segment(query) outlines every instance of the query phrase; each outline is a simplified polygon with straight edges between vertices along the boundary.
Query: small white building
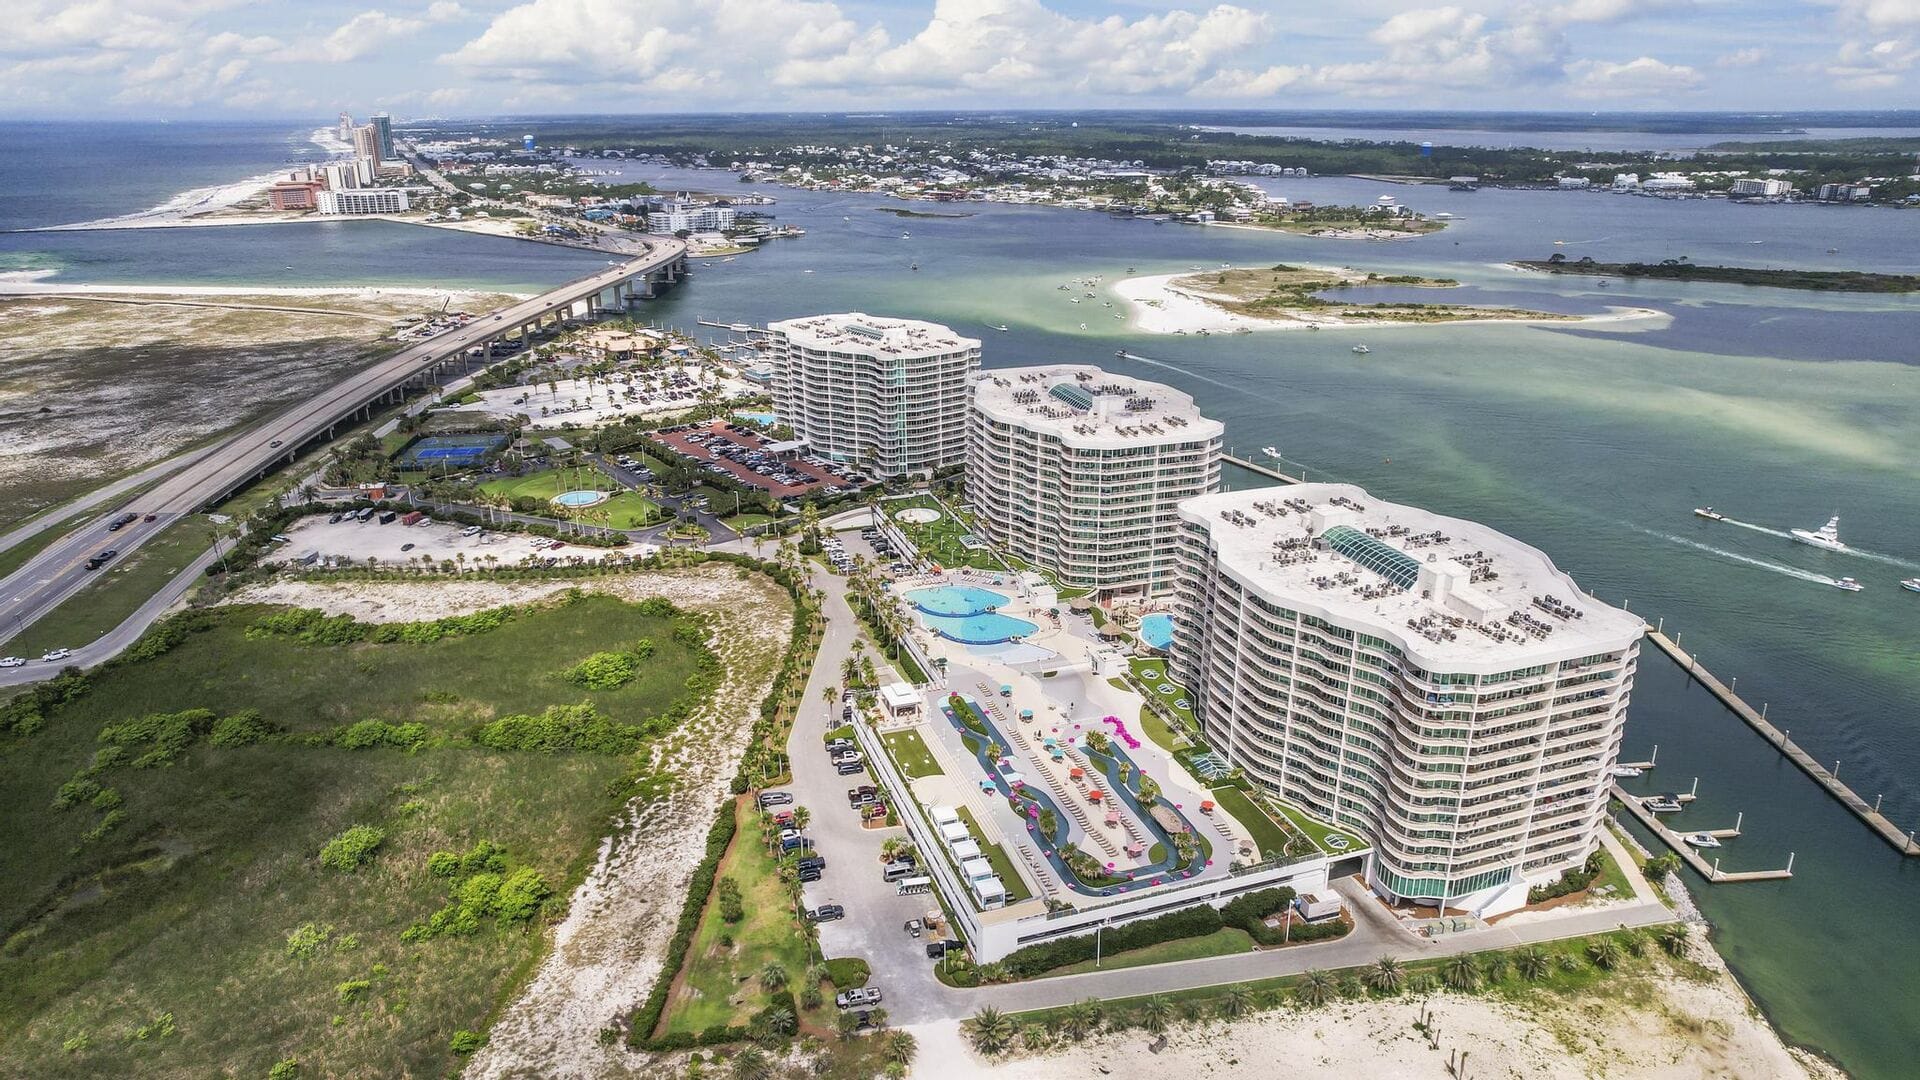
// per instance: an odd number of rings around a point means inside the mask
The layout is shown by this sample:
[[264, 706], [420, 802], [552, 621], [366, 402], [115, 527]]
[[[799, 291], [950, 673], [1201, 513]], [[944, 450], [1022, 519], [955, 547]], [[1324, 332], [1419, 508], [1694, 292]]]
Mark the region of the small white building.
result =
[[882, 687], [880, 691], [881, 703], [888, 717], [897, 718], [917, 715], [921, 705], [921, 696], [912, 684], [904, 682], [896, 682]]
[[982, 851], [978, 843], [970, 838], [951, 845], [950, 850], [954, 858], [963, 864], [970, 860], [982, 858]]
[[977, 903], [983, 910], [1006, 906], [1007, 900], [1007, 893], [1004, 885], [998, 877], [990, 876], [985, 878], [971, 881], [969, 886]]
[[959, 822], [960, 819], [955, 807], [940, 805], [929, 807], [929, 813], [930, 817], [936, 828], [942, 828], [947, 825]]
[[1328, 891], [1302, 893], [1295, 899], [1294, 908], [1302, 918], [1310, 922], [1337, 916], [1343, 911], [1343, 905], [1337, 893]]
[[943, 840], [950, 846], [971, 839], [971, 835], [966, 825], [958, 821], [954, 821], [938, 827]]
[[994, 877], [994, 872], [990, 862], [983, 857], [976, 857], [961, 862], [960, 869], [963, 877], [970, 881], [979, 881]]

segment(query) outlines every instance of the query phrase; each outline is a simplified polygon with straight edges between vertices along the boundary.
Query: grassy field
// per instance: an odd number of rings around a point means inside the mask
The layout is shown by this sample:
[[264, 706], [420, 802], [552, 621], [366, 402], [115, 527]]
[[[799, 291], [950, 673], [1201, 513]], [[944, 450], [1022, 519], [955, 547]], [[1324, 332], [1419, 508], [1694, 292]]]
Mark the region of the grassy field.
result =
[[1143, 966], [1247, 952], [1253, 949], [1253, 939], [1244, 929], [1226, 927], [1205, 936], [1177, 939], [1123, 952], [1103, 955], [1097, 967], [1093, 961], [1084, 961], [1051, 970], [1038, 977], [1045, 978], [1104, 970]]
[[[1174, 731], [1156, 710], [1143, 704], [1139, 712], [1139, 721], [1141, 729], [1151, 741], [1170, 754], [1177, 749], [1190, 745], [1185, 735]], [[1121, 680], [1112, 680], [1120, 683], [1120, 689], [1133, 689]]]
[[[609, 598], [593, 596], [519, 616], [487, 632], [422, 644], [303, 645], [246, 631], [269, 608], [224, 608], [167, 654], [97, 674], [88, 693], [52, 711], [39, 731], [0, 742], [0, 818], [9, 823], [0, 911], [0, 1076], [258, 1077], [289, 1057], [309, 1076], [446, 1075], [459, 1069], [448, 1043], [457, 1029], [478, 1029], [541, 953], [539, 926], [485, 921], [476, 932], [408, 943], [401, 934], [448, 904], [452, 879], [428, 871], [428, 854], [498, 843], [510, 868], [531, 867], [563, 897], [605, 830], [627, 759], [609, 754], [494, 751], [472, 742], [467, 734], [488, 719], [586, 700], [622, 724], [661, 714], [683, 693], [698, 656], [673, 636], [674, 620]], [[56, 810], [61, 785], [96, 761], [103, 726], [198, 707], [226, 716], [251, 708], [288, 733], [249, 745], [217, 747], [201, 736], [161, 768], [123, 764], [95, 771], [108, 795]], [[638, 676], [616, 689], [589, 692], [557, 674], [590, 654], [645, 638], [656, 647]], [[417, 748], [345, 749], [322, 741], [342, 725], [373, 718], [425, 726]], [[354, 825], [386, 830], [371, 862], [348, 874], [320, 865], [321, 847]]]
[[882, 740], [892, 754], [903, 775], [909, 779], [938, 775], [943, 775], [943, 770], [917, 731], [909, 729], [883, 735]]
[[[1163, 659], [1134, 657], [1129, 661], [1133, 675], [1146, 688], [1144, 693], [1168, 708], [1185, 724], [1191, 727], [1197, 727], [1197, 721], [1191, 705], [1192, 697], [1186, 688], [1172, 682], [1168, 676], [1167, 665]], [[1163, 685], [1174, 686], [1173, 692], [1161, 693], [1158, 688]], [[1187, 702], [1185, 708], [1180, 705], [1182, 701]]]
[[717, 910], [718, 888], [710, 896], [662, 1022], [662, 1033], [701, 1031], [711, 1026], [743, 1023], [769, 1003], [769, 994], [757, 978], [768, 963], [780, 964], [796, 990], [812, 957], [812, 946], [796, 918], [784, 886], [777, 877], [775, 861], [762, 846], [759, 826], [750, 801], [743, 799], [736, 804], [738, 831], [718, 870], [716, 879], [732, 878], [740, 887], [744, 917], [739, 923], [726, 923]]
[[[105, 565], [85, 586], [4, 645], [7, 652], [25, 656], [36, 655], [55, 647], [78, 648], [111, 631], [162, 588], [186, 566], [212, 546], [213, 526], [204, 516], [192, 516], [173, 524], [132, 552]], [[97, 551], [106, 549], [113, 543], [103, 529]]]
[[1275, 804], [1290, 823], [1308, 836], [1316, 845], [1329, 852], [1337, 852], [1328, 842], [1329, 837], [1345, 837], [1348, 844], [1336, 853], [1350, 853], [1368, 846], [1364, 840], [1357, 835], [1332, 826], [1311, 817], [1288, 803], [1282, 801]]
[[1008, 905], [1029, 899], [1032, 895], [1008, 854], [1000, 844], [987, 842], [986, 835], [967, 807], [957, 807], [958, 816], [966, 823], [981, 847], [982, 853], [1001, 880], [1006, 890]]
[[[589, 466], [542, 470], [517, 477], [505, 477], [487, 481], [479, 485], [481, 491], [495, 497], [507, 499], [532, 498], [546, 503], [563, 492], [577, 490], [593, 490], [617, 493], [609, 500], [596, 506], [585, 508], [576, 515], [579, 520], [620, 529], [639, 528], [657, 521], [661, 518], [660, 507], [639, 493], [621, 490], [620, 485], [602, 470]], [[546, 507], [541, 513], [559, 513], [560, 507]], [[609, 520], [601, 520], [602, 514], [609, 515]]]
[[[1001, 559], [989, 548], [967, 548], [961, 544], [960, 537], [971, 531], [930, 495], [921, 494], [905, 499], [887, 501], [882, 504], [883, 510], [907, 536], [923, 557], [944, 567], [968, 566], [991, 571], [1005, 570]], [[896, 514], [908, 508], [923, 508], [937, 510], [942, 516], [935, 521], [924, 525], [900, 521]]]
[[1253, 841], [1263, 856], [1269, 852], [1286, 853], [1290, 837], [1289, 829], [1274, 820], [1244, 792], [1232, 787], [1219, 787], [1211, 790], [1210, 795], [1221, 807], [1249, 830]]

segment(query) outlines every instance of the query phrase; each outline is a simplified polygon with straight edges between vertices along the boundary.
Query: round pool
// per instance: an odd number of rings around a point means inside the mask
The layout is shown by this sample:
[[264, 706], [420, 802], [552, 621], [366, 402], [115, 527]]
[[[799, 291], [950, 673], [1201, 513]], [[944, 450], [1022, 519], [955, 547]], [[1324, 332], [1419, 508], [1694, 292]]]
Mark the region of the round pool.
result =
[[927, 525], [939, 520], [942, 515], [940, 511], [925, 507], [912, 507], [894, 513], [895, 519], [906, 524], [921, 525]]
[[592, 490], [572, 490], [560, 494], [550, 499], [553, 504], [568, 508], [578, 508], [594, 506], [607, 501], [612, 497], [609, 493]]
[[943, 585], [911, 591], [906, 594], [906, 599], [926, 614], [947, 617], [967, 617], [987, 614], [1009, 603], [1010, 598], [1004, 594], [973, 586]]

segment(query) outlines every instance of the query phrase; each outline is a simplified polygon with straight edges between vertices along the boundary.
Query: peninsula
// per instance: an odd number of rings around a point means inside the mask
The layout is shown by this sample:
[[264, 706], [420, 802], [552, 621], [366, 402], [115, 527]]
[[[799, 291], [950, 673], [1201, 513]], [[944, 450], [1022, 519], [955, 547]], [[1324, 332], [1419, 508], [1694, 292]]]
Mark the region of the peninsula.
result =
[[1669, 259], [1656, 263], [1605, 263], [1586, 258], [1568, 260], [1558, 255], [1546, 260], [1517, 260], [1513, 265], [1530, 270], [1593, 276], [1725, 283], [1816, 291], [1899, 293], [1920, 291], [1920, 276], [1856, 271], [1840, 271], [1700, 265], [1684, 260]]
[[1368, 303], [1331, 298], [1328, 293], [1388, 286], [1442, 290], [1459, 286], [1457, 280], [1406, 275], [1385, 275], [1349, 268], [1280, 264], [1262, 268], [1235, 268], [1180, 275], [1129, 278], [1115, 284], [1115, 291], [1132, 305], [1132, 325], [1143, 332], [1172, 334], [1290, 330], [1452, 322], [1484, 322], [1573, 323], [1659, 317], [1661, 313], [1650, 309], [1616, 309], [1602, 316], [1579, 316], [1523, 309], [1397, 300]]

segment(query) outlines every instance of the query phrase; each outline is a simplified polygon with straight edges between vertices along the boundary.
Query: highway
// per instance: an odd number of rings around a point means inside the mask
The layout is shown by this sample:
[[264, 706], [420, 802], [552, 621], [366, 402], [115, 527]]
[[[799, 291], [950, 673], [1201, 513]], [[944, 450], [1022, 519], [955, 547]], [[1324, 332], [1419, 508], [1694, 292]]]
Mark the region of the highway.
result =
[[649, 240], [649, 253], [575, 280], [407, 348], [388, 359], [349, 376], [280, 414], [232, 435], [189, 459], [169, 476], [104, 518], [108, 522], [122, 512], [140, 515], [118, 531], [108, 532], [102, 519], [88, 523], [49, 545], [0, 583], [0, 645], [48, 613], [101, 572], [86, 569], [86, 559], [109, 547], [121, 553], [112, 565], [171, 524], [234, 493], [294, 456], [302, 445], [322, 437], [396, 388], [477, 346], [484, 346], [540, 319], [564, 314], [575, 304], [633, 280], [684, 265], [686, 244], [668, 237]]

